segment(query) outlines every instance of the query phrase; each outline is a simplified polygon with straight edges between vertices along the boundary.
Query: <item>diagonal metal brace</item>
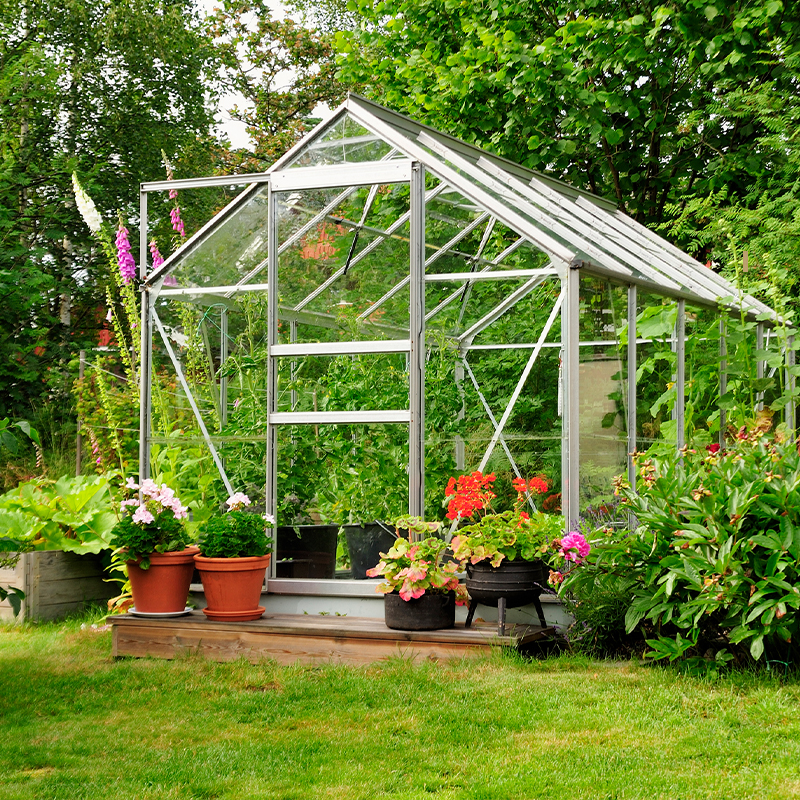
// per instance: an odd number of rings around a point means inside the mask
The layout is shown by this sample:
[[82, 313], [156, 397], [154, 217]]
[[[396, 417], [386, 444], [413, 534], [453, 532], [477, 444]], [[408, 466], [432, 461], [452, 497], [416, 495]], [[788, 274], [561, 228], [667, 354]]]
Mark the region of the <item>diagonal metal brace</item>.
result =
[[232, 496], [233, 490], [216, 449], [211, 439], [189, 386], [184, 376], [181, 365], [174, 352], [155, 308], [152, 308], [152, 315], [175, 371], [192, 409], [204, 439], [211, 453], [212, 457], [228, 493]]

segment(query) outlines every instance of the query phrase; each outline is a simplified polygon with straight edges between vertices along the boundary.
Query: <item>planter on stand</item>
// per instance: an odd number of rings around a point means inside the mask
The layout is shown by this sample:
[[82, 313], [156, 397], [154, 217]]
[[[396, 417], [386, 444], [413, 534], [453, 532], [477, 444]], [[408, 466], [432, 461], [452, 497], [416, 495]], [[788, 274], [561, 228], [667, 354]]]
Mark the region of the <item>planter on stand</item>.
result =
[[455, 592], [427, 592], [418, 598], [407, 601], [403, 600], [398, 593], [394, 592], [384, 595], [385, 611], [385, 624], [390, 628], [399, 630], [416, 631], [436, 630], [455, 627]]
[[209, 558], [198, 555], [194, 555], [194, 562], [200, 574], [207, 606], [203, 611], [208, 619], [219, 621], [248, 621], [260, 618], [265, 613], [265, 607], [259, 605], [266, 570], [271, 558], [271, 553], [263, 556], [234, 558]]
[[393, 528], [377, 521], [363, 525], [348, 524], [343, 526], [350, 560], [352, 579], [363, 580], [367, 578], [366, 572], [380, 562], [380, 553], [388, 551], [395, 542], [396, 536]]
[[467, 565], [466, 587], [471, 599], [465, 627], [470, 628], [477, 604], [496, 605], [498, 609], [498, 635], [505, 635], [505, 611], [507, 607], [513, 608], [534, 603], [542, 628], [547, 627], [539, 597], [547, 581], [547, 568], [543, 561], [509, 561], [505, 558], [498, 567], [494, 567], [487, 561]]
[[137, 615], [179, 615], [187, 612], [186, 603], [194, 567], [194, 557], [200, 550], [196, 546], [179, 551], [162, 553], [152, 552], [149, 557], [150, 565], [148, 569], [143, 569], [137, 561], [127, 561], [128, 575], [130, 580], [134, 603], [130, 613]]

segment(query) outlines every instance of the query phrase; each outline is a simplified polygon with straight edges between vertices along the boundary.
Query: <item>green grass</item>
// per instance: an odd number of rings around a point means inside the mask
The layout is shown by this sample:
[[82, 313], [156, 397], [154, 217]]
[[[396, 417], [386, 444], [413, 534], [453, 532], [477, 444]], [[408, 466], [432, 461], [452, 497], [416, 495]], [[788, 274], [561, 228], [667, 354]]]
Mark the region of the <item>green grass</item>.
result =
[[192, 656], [171, 662], [110, 658], [110, 634], [81, 629], [79, 621], [0, 628], [0, 796], [5, 800], [92, 798], [136, 800], [214, 798], [250, 800], [304, 798], [435, 798], [454, 799], [633, 798], [762, 800], [800, 797], [800, 684], [764, 675], [740, 674], [712, 683], [653, 667], [561, 657], [536, 662], [501, 654], [483, 660], [411, 665], [401, 660], [365, 668], [253, 665], [243, 662], [216, 664]]

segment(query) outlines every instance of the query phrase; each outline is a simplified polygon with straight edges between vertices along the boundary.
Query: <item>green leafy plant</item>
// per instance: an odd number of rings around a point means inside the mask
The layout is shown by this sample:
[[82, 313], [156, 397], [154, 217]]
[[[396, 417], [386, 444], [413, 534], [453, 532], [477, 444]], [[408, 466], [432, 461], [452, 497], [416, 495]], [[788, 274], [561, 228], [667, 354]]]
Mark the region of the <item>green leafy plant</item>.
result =
[[227, 500], [229, 510], [223, 515], [212, 517], [201, 526], [198, 544], [202, 556], [209, 558], [234, 558], [263, 556], [271, 550], [271, 542], [266, 534], [268, 527], [274, 526], [274, 519], [269, 515], [245, 512], [244, 507], [250, 505], [249, 497], [241, 493], [236, 493]]
[[491, 487], [496, 479], [494, 474], [485, 475], [477, 471], [470, 474], [450, 479], [445, 494], [449, 497], [447, 517], [456, 524], [461, 520], [477, 517], [477, 521], [462, 527], [452, 539], [451, 544], [455, 557], [460, 561], [475, 564], [487, 559], [495, 568], [505, 559], [530, 561], [542, 558], [558, 540], [563, 530], [563, 517], [551, 515], [536, 511], [528, 512], [522, 510], [529, 494], [544, 494], [548, 489], [546, 480], [538, 476], [527, 481], [521, 478], [512, 482], [518, 495], [513, 509], [498, 513], [491, 512], [491, 505], [496, 496]]
[[[396, 592], [406, 601], [418, 598], [427, 592], [434, 593], [456, 592], [456, 604], [465, 605], [469, 602], [466, 588], [457, 578], [458, 565], [455, 561], [446, 558], [447, 542], [435, 536], [423, 537], [424, 533], [436, 533], [440, 527], [439, 522], [426, 522], [418, 517], [404, 516], [396, 521], [395, 525], [398, 538], [387, 553], [381, 553], [381, 562], [367, 572], [367, 577], [383, 577], [385, 581], [377, 586], [377, 592], [385, 594]], [[408, 530], [408, 539], [399, 535], [401, 529]]]
[[184, 525], [188, 510], [182, 505], [171, 489], [165, 484], [159, 485], [148, 479], [139, 486], [129, 478], [125, 488], [130, 491], [139, 492], [139, 496], [122, 501], [123, 518], [113, 527], [113, 543], [116, 548], [115, 554], [124, 562], [137, 561], [142, 569], [149, 569], [149, 555], [154, 552], [161, 553], [184, 550], [191, 541]]
[[114, 512], [109, 475], [95, 476], [62, 477], [55, 481], [40, 479], [25, 482], [0, 497], [0, 527], [28, 549], [43, 550], [62, 550], [80, 554], [101, 552], [112, 548], [112, 531], [118, 519]]
[[[590, 568], [614, 583], [625, 577], [631, 600], [625, 616], [626, 632], [641, 631], [650, 647], [649, 657], [673, 661], [714, 654], [717, 662], [732, 656], [759, 658], [789, 657], [796, 652], [800, 621], [800, 462], [797, 447], [781, 429], [772, 437], [768, 436], [769, 418], [765, 414], [754, 426], [737, 430], [724, 449], [715, 443], [699, 449], [684, 447], [678, 460], [668, 448], [655, 448], [635, 458], [639, 471], [638, 493], [620, 478], [616, 488], [638, 523], [632, 532], [604, 528], [595, 542]], [[565, 578], [561, 591], [568, 591], [580, 578], [578, 569]]]

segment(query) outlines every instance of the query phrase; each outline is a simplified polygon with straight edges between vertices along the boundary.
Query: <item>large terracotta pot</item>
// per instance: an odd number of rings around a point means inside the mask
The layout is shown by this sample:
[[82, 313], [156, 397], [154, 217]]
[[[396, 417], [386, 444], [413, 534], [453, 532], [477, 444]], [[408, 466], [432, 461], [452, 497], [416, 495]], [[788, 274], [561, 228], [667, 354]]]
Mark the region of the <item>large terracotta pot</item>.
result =
[[418, 598], [407, 601], [400, 597], [399, 593], [393, 592], [385, 595], [385, 624], [392, 629], [415, 631], [435, 630], [455, 627], [455, 593], [450, 591], [445, 593], [427, 592]]
[[194, 555], [200, 552], [198, 547], [194, 546], [181, 551], [162, 553], [152, 553], [149, 557], [150, 565], [148, 569], [142, 569], [138, 561], [127, 561], [128, 575], [130, 580], [134, 603], [134, 610], [139, 613], [154, 614], [180, 613], [185, 610], [192, 576], [194, 569]]
[[227, 558], [209, 558], [195, 554], [194, 561], [202, 581], [207, 607], [202, 610], [208, 619], [220, 621], [248, 621], [260, 618], [266, 610], [259, 603], [266, 570], [271, 558], [271, 554], [259, 557]]

